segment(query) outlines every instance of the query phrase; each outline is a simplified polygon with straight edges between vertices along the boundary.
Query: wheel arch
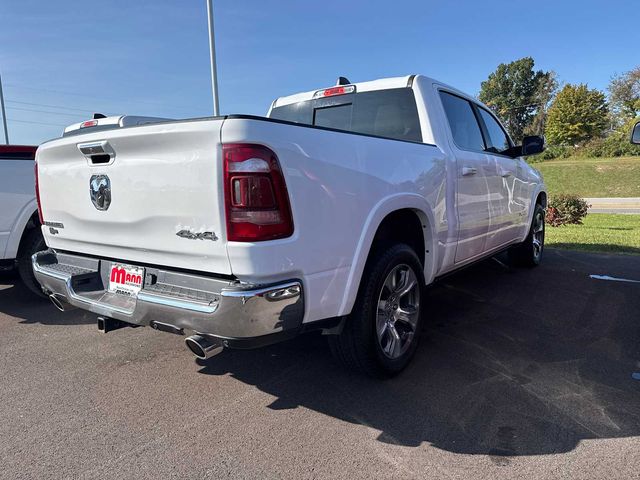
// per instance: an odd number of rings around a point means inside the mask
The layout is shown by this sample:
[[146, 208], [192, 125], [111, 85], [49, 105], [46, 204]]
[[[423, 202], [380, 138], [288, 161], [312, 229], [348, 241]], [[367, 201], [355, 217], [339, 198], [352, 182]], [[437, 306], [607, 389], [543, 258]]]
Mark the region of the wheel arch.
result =
[[533, 220], [533, 216], [536, 204], [540, 204], [546, 210], [548, 199], [548, 195], [544, 185], [540, 185], [539, 187], [534, 190], [531, 199], [529, 210], [526, 223], [523, 225], [522, 232], [520, 237], [520, 241], [524, 241], [528, 234], [531, 225]]
[[[358, 293], [362, 277], [367, 261], [374, 250], [378, 242], [388, 240], [402, 241], [404, 235], [407, 243], [415, 249], [421, 248], [416, 252], [422, 263], [425, 280], [427, 284], [431, 282], [434, 276], [437, 254], [437, 245], [435, 232], [433, 211], [424, 197], [416, 194], [399, 194], [384, 199], [373, 208], [366, 221], [358, 243], [351, 267], [339, 313], [339, 315], [346, 315], [350, 313]], [[397, 228], [404, 221], [410, 222], [407, 230], [401, 230]], [[419, 228], [422, 239], [415, 240]]]
[[9, 259], [13, 259], [17, 257], [20, 249], [21, 243], [26, 233], [33, 228], [39, 228], [40, 224], [37, 211], [37, 204], [34, 197], [22, 210], [17, 217], [10, 234], [4, 253], [4, 258]]
[[535, 204], [540, 204], [546, 211], [548, 199], [547, 196], [547, 192], [543, 190], [541, 190], [538, 194], [535, 201]]

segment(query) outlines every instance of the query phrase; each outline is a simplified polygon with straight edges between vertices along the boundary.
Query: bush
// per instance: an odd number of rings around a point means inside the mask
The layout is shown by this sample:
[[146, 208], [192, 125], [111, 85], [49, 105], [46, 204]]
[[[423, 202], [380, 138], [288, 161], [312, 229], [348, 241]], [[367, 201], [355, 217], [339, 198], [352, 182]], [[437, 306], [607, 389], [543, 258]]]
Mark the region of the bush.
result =
[[595, 139], [588, 142], [584, 145], [575, 149], [574, 156], [582, 158], [605, 157], [616, 157], [638, 155], [640, 154], [640, 146], [631, 144], [629, 140], [629, 135], [624, 135], [624, 131], [615, 131], [608, 137], [604, 139]]
[[579, 146], [567, 146], [549, 145], [543, 153], [526, 158], [529, 163], [534, 163], [549, 160], [573, 157], [578, 158], [592, 158], [629, 156], [640, 155], [640, 146], [631, 144], [630, 139], [631, 131], [636, 122], [640, 121], [640, 117], [630, 120], [604, 138], [594, 138]]
[[582, 219], [587, 215], [587, 211], [589, 206], [585, 200], [575, 195], [565, 194], [551, 196], [548, 202], [546, 216], [546, 223], [554, 227], [570, 224], [582, 224]]
[[575, 147], [573, 155], [574, 157], [583, 158], [599, 158], [605, 156], [605, 138], [596, 138], [591, 140], [580, 146]]
[[640, 155], [640, 145], [635, 145], [630, 143], [631, 133], [633, 127], [637, 121], [640, 121], [640, 118], [636, 118], [628, 121], [605, 139], [603, 143], [603, 156], [615, 157], [616, 156], [623, 156]]
[[570, 157], [574, 150], [571, 147], [551, 145], [546, 147], [545, 151], [537, 155], [529, 157], [528, 161], [532, 163], [548, 160]]

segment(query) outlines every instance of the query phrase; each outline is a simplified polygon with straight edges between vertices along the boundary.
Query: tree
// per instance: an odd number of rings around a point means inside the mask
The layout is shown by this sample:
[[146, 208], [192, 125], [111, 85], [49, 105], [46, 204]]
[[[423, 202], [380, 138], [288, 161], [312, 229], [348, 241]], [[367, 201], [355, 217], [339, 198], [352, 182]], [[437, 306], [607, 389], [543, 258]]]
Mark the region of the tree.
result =
[[557, 95], [549, 110], [545, 133], [549, 143], [556, 145], [577, 145], [593, 138], [602, 136], [608, 124], [608, 108], [604, 94], [598, 90], [589, 88], [584, 84], [577, 85], [567, 84]]
[[537, 106], [531, 122], [524, 130], [524, 134], [529, 135], [543, 135], [550, 105], [557, 92], [558, 84], [555, 72], [551, 71], [546, 73], [544, 77], [540, 79], [536, 96], [536, 100]]
[[489, 75], [488, 79], [481, 84], [479, 99], [492, 109], [503, 121], [511, 134], [516, 140], [521, 139], [526, 130], [529, 131], [536, 115], [540, 113], [535, 129], [542, 130], [546, 109], [556, 89], [557, 84], [553, 72], [534, 71], [534, 60], [529, 56], [507, 64], [500, 64], [494, 72]]
[[635, 118], [640, 112], [640, 66], [639, 66], [623, 74], [613, 76], [608, 87], [612, 109], [618, 116], [619, 123], [623, 123], [631, 118]]

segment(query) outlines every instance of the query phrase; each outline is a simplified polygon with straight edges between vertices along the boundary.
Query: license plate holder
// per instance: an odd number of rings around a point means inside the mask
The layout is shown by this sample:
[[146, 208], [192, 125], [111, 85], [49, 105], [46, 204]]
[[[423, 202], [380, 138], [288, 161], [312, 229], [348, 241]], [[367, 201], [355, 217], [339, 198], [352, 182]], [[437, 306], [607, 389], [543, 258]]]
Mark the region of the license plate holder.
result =
[[145, 268], [136, 266], [119, 263], [112, 263], [110, 270], [108, 291], [120, 295], [136, 298], [143, 285]]

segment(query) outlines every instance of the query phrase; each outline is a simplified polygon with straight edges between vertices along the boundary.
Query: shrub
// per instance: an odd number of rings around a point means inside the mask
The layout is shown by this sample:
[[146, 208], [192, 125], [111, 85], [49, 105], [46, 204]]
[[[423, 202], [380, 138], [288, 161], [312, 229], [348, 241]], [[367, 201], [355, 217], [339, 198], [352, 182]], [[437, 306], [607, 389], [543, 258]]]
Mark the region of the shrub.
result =
[[575, 147], [573, 154], [573, 156], [581, 158], [599, 158], [605, 156], [605, 138], [595, 138], [578, 147]]
[[635, 145], [630, 143], [631, 132], [636, 122], [640, 120], [640, 118], [636, 118], [628, 121], [605, 139], [603, 145], [603, 156], [613, 157], [620, 156], [640, 155], [640, 145]]
[[581, 158], [615, 157], [626, 156], [640, 155], [640, 146], [631, 144], [630, 139], [631, 131], [635, 122], [640, 120], [640, 118], [630, 120], [620, 127], [612, 132], [605, 138], [596, 138], [592, 139], [580, 146], [573, 149], [573, 156]]
[[567, 146], [549, 145], [543, 153], [527, 158], [528, 163], [534, 163], [549, 160], [572, 157], [577, 158], [592, 158], [629, 156], [640, 155], [640, 146], [631, 144], [630, 139], [631, 131], [636, 122], [640, 121], [640, 117], [628, 121], [623, 125], [613, 131], [606, 138], [594, 138], [586, 142], [579, 146]]
[[587, 211], [589, 206], [585, 200], [575, 195], [565, 194], [551, 196], [548, 202], [546, 217], [546, 223], [554, 227], [570, 224], [582, 224], [582, 219], [587, 215]]
[[573, 149], [571, 147], [561, 146], [557, 146], [553, 145], [551, 146], [547, 146], [544, 152], [527, 158], [528, 163], [534, 163], [543, 161], [556, 159], [563, 158], [568, 158], [573, 153]]

